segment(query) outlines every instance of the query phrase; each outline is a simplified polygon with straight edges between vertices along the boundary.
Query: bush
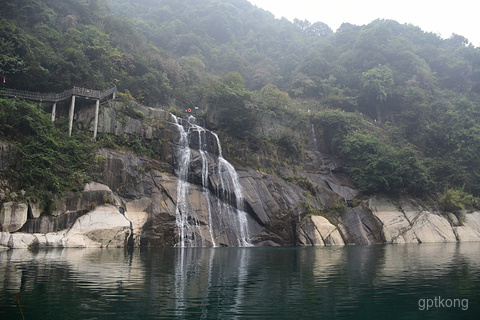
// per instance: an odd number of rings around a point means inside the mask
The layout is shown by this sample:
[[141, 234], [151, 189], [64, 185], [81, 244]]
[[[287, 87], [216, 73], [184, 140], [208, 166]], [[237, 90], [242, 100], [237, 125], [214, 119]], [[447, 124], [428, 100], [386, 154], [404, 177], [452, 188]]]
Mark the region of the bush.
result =
[[362, 133], [358, 131], [349, 135], [342, 141], [340, 151], [346, 162], [347, 169], [356, 183], [359, 190], [368, 194], [377, 193], [398, 193], [407, 192], [416, 195], [421, 195], [427, 193], [431, 187], [431, 182], [427, 170], [419, 161], [414, 151], [408, 147], [404, 147], [400, 149], [396, 148], [391, 145], [384, 142], [372, 134]]
[[463, 188], [457, 189], [449, 188], [445, 188], [444, 192], [440, 200], [440, 206], [443, 211], [457, 213], [462, 210], [478, 208], [479, 207], [480, 199], [464, 191]]
[[12, 176], [9, 180], [16, 183], [15, 187], [29, 191], [41, 199], [45, 209], [51, 207], [48, 193], [61, 193], [73, 190], [77, 190], [89, 179], [86, 173], [92, 158], [94, 149], [91, 145], [89, 138], [83, 133], [77, 133], [68, 138], [68, 132], [62, 125], [62, 121], [55, 122], [59, 129], [52, 124], [50, 116], [37, 106], [24, 101], [14, 102], [0, 98], [0, 114], [4, 115], [3, 121], [9, 125], [3, 126], [2, 135], [15, 141], [16, 157], [15, 166], [9, 171]]

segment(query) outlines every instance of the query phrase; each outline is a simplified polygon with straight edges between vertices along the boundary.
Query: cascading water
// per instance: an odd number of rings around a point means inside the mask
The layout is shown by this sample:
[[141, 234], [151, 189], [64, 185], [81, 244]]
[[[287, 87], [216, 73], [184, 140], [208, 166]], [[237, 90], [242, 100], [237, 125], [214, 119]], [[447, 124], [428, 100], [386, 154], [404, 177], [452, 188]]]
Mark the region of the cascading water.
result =
[[199, 137], [199, 152], [201, 156], [202, 160], [202, 182], [203, 192], [207, 205], [209, 225], [209, 231], [213, 247], [217, 247], [213, 230], [213, 223], [211, 205], [210, 192], [208, 188], [208, 160], [206, 152], [207, 145], [206, 140], [206, 131], [203, 127], [198, 127]]
[[[223, 186], [223, 191], [230, 203], [231, 203], [232, 190], [235, 198], [235, 207], [228, 205], [224, 205], [224, 210], [230, 219], [231, 223], [237, 226], [237, 230], [240, 230], [239, 246], [250, 246], [248, 227], [247, 214], [243, 209], [243, 205], [244, 199], [241, 185], [238, 180], [238, 176], [236, 171], [232, 165], [228, 161], [223, 158], [221, 146], [218, 134], [212, 133], [216, 139], [218, 147], [219, 156], [218, 157], [218, 173], [220, 180], [220, 185]], [[231, 181], [231, 185], [227, 182]]]
[[[238, 246], [251, 246], [249, 238], [248, 219], [247, 214], [243, 209], [244, 197], [237, 173], [232, 165], [223, 158], [220, 142], [217, 135], [193, 123], [196, 119], [190, 116], [188, 121], [181, 123], [176, 116], [172, 115], [175, 124], [180, 135], [176, 157], [177, 161], [176, 169], [178, 178], [176, 213], [176, 226], [178, 230], [179, 238], [178, 246], [184, 247], [201, 246], [206, 246], [206, 234], [202, 233], [204, 229], [196, 215], [189, 197], [191, 185], [188, 181], [191, 158], [190, 137], [194, 131], [198, 136], [198, 150], [202, 163], [201, 176], [202, 192], [206, 205], [207, 214], [205, 222], [208, 226], [209, 240], [214, 247], [220, 244], [216, 239], [220, 237], [227, 238], [232, 245], [235, 241], [234, 236]], [[209, 161], [210, 155], [207, 150], [207, 133], [215, 137], [218, 148], [217, 171], [219, 183], [216, 187], [217, 197], [212, 197], [209, 188]]]
[[177, 117], [173, 116], [176, 125], [180, 135], [177, 152], [177, 172], [178, 178], [177, 193], [176, 216], [176, 226], [179, 231], [179, 246], [183, 247], [188, 246], [194, 246], [195, 234], [192, 224], [189, 220], [190, 216], [188, 214], [189, 211], [187, 197], [187, 193], [189, 185], [188, 180], [188, 172], [190, 160], [190, 151], [188, 134], [179, 122]]
[[316, 134], [315, 130], [314, 125], [312, 122], [310, 126], [311, 127], [310, 134], [311, 135], [310, 142], [310, 148], [314, 151], [318, 151], [318, 143], [316, 138]]

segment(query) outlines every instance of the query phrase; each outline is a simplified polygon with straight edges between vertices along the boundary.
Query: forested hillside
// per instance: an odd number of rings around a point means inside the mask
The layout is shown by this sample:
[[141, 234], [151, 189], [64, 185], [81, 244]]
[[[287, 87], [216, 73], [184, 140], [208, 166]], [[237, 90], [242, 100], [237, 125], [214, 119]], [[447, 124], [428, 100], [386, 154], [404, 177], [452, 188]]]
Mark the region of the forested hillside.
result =
[[[294, 162], [293, 154], [302, 153], [307, 143], [299, 138], [301, 130], [309, 132], [311, 123], [318, 129], [323, 149], [342, 160], [346, 170], [364, 193], [409, 193], [416, 196], [440, 194], [451, 203], [475, 205], [473, 196], [480, 196], [480, 51], [460, 35], [442, 39], [415, 26], [402, 24], [389, 20], [377, 20], [362, 26], [344, 24], [335, 32], [322, 22], [280, 20], [244, 0], [107, 0], [0, 0], [0, 74], [6, 78], [5, 87], [43, 92], [60, 91], [75, 86], [103, 89], [114, 84], [142, 104], [180, 111], [197, 107], [210, 126], [223, 132], [232, 144], [241, 145], [244, 150], [230, 150], [230, 156], [254, 166], [265, 166], [264, 162], [254, 163], [248, 154], [265, 152], [274, 147], [283, 150], [285, 161]], [[262, 136], [255, 127], [263, 116], [293, 119], [291, 127], [279, 137]]]

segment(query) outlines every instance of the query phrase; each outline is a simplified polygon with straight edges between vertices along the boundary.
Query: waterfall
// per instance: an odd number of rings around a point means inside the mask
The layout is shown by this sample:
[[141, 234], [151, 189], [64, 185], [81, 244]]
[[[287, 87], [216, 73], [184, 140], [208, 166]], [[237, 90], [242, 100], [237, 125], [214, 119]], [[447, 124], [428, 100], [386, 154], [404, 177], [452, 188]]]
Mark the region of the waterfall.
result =
[[[180, 136], [176, 156], [176, 171], [178, 176], [176, 213], [176, 226], [179, 236], [178, 247], [207, 246], [205, 237], [208, 233], [207, 238], [215, 248], [219, 244], [216, 239], [222, 236], [232, 243], [236, 240], [238, 246], [251, 246], [248, 225], [248, 215], [243, 209], [244, 197], [237, 173], [232, 165], [223, 158], [220, 141], [217, 135], [191, 122], [197, 120], [192, 116], [185, 122], [181, 123], [177, 117], [172, 115]], [[206, 219], [203, 223], [208, 225], [208, 231], [202, 232], [204, 228], [195, 213], [190, 197], [190, 190], [192, 186], [188, 181], [191, 158], [190, 137], [193, 132], [198, 133], [198, 150], [201, 160], [201, 180], [202, 192], [206, 205]], [[214, 136], [218, 145], [217, 171], [219, 183], [216, 187], [217, 198], [213, 197], [209, 187], [209, 159], [214, 158], [207, 150], [207, 133]], [[234, 235], [237, 239], [230, 239]]]
[[172, 115], [180, 135], [177, 152], [177, 169], [178, 181], [177, 190], [176, 219], [176, 226], [179, 231], [179, 246], [183, 247], [188, 246], [194, 246], [195, 234], [190, 221], [188, 213], [189, 211], [187, 197], [187, 192], [189, 187], [188, 178], [188, 172], [190, 160], [190, 155], [191, 151], [189, 145], [189, 139], [188, 134], [179, 122], [177, 117]]
[[[224, 209], [230, 218], [231, 223], [236, 225], [238, 230], [240, 231], [239, 246], [251, 246], [249, 238], [247, 214], [243, 209], [243, 204], [244, 200], [242, 188], [239, 182], [237, 173], [233, 166], [228, 161], [223, 158], [221, 146], [218, 134], [212, 133], [216, 139], [219, 154], [218, 159], [218, 173], [220, 180], [220, 185], [224, 187], [223, 191], [227, 199], [231, 200], [232, 191], [235, 198], [235, 209], [231, 206], [225, 207]], [[231, 180], [231, 185], [227, 182]]]
[[209, 174], [208, 167], [208, 160], [206, 152], [207, 145], [206, 140], [206, 131], [204, 128], [198, 127], [199, 137], [199, 152], [201, 156], [202, 160], [202, 181], [203, 193], [206, 200], [208, 213], [208, 219], [209, 231], [213, 247], [217, 247], [215, 239], [213, 228], [213, 223], [211, 205], [210, 192], [208, 188]]
[[311, 124], [310, 132], [311, 136], [311, 146], [312, 151], [318, 151], [318, 143], [316, 138], [316, 134], [315, 130], [314, 125], [312, 122]]

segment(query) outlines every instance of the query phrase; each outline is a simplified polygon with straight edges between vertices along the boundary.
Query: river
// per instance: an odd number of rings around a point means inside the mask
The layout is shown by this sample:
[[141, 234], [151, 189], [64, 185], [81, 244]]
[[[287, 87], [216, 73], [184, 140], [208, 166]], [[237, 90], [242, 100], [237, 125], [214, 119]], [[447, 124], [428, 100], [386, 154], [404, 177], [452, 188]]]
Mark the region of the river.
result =
[[156, 248], [127, 250], [121, 249], [84, 249], [12, 250], [0, 252], [0, 319], [287, 319], [477, 319], [480, 312], [480, 243], [446, 244], [383, 245], [338, 247], [246, 248]]

